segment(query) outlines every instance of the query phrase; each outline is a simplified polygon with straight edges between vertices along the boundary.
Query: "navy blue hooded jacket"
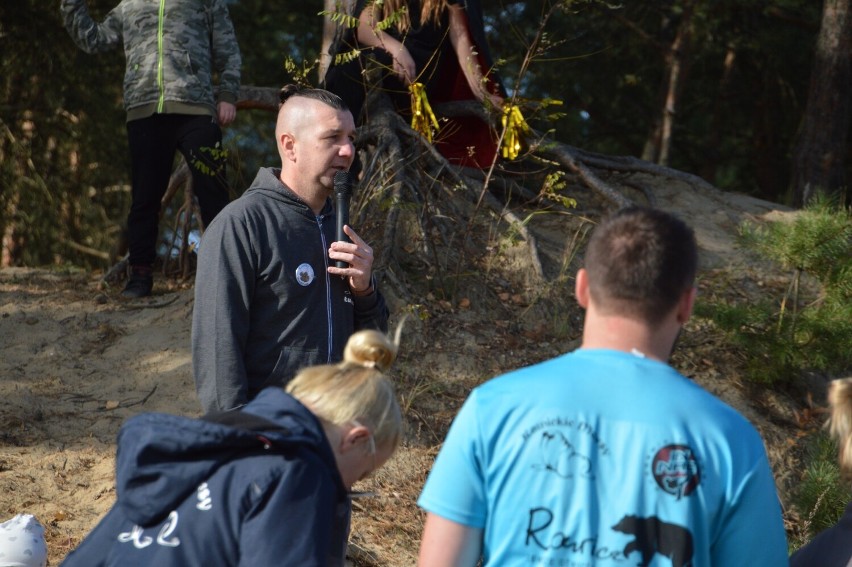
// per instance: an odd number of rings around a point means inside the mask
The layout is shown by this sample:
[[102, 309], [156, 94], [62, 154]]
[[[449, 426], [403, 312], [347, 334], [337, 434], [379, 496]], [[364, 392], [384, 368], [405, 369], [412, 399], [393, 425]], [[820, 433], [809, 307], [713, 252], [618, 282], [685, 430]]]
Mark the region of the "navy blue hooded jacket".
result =
[[305, 406], [278, 388], [266, 389], [239, 412], [249, 419], [270, 425], [259, 431], [255, 423], [249, 429], [165, 414], [149, 413], [130, 418], [119, 432], [116, 465], [117, 501], [110, 511], [62, 565], [70, 567], [121, 566], [258, 566], [287, 565], [310, 566], [343, 565], [351, 506], [332, 451], [319, 421]]
[[847, 506], [843, 515], [837, 524], [821, 532], [809, 543], [793, 554], [790, 560], [790, 567], [849, 567], [852, 563], [852, 501]]

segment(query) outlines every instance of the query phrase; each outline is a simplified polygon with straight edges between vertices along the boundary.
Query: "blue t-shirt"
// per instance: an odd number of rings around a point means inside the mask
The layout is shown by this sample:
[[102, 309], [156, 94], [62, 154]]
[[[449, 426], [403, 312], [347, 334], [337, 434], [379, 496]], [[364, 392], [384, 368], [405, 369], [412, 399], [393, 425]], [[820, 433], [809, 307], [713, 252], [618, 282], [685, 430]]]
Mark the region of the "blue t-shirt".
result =
[[786, 537], [774, 482], [760, 435], [740, 414], [665, 364], [618, 351], [584, 349], [495, 379], [475, 388], [454, 421], [418, 502], [424, 510], [463, 525], [484, 529], [483, 554], [485, 565], [558, 567], [613, 566], [787, 566]]

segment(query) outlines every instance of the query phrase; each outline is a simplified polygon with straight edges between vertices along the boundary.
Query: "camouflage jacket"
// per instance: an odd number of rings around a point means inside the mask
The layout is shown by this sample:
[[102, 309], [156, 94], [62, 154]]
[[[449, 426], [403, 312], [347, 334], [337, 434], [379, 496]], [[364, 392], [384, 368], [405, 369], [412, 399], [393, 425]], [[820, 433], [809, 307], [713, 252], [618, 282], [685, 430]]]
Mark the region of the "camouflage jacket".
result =
[[216, 114], [212, 73], [217, 72], [219, 81], [219, 100], [235, 103], [239, 88], [241, 58], [233, 26], [224, 0], [122, 0], [101, 23], [96, 23], [89, 14], [84, 0], [61, 0], [61, 10], [66, 28], [77, 45], [88, 53], [103, 52], [123, 43], [127, 63], [124, 81], [124, 104], [130, 120], [158, 113]]

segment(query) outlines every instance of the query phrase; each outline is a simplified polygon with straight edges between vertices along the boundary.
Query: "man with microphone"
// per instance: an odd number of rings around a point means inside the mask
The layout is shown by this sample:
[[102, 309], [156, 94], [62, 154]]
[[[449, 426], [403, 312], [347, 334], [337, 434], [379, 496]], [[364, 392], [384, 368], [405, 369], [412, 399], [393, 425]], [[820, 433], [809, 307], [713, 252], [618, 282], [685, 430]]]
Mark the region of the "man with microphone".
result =
[[336, 189], [338, 205], [347, 207], [352, 184], [345, 174], [354, 159], [355, 127], [353, 117], [341, 99], [328, 91], [284, 86], [275, 132], [282, 168], [261, 168], [251, 186], [242, 196], [223, 209], [204, 234], [199, 251], [192, 330], [193, 371], [198, 395], [205, 412], [228, 410], [243, 405], [265, 387], [284, 385], [302, 367], [340, 361], [347, 338], [354, 331], [369, 327], [387, 332], [388, 310], [372, 276], [373, 254], [371, 247], [347, 224], [348, 212], [336, 215], [331, 197]]

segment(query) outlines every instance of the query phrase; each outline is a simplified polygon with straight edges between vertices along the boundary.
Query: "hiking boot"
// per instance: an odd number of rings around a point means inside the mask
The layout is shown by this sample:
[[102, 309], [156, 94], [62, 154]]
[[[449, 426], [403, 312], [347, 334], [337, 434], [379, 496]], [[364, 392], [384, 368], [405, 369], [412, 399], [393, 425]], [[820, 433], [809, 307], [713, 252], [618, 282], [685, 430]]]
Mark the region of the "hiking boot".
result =
[[133, 266], [131, 270], [129, 279], [121, 295], [126, 298], [139, 298], [149, 296], [151, 293], [153, 285], [153, 270], [149, 267], [139, 267]]

